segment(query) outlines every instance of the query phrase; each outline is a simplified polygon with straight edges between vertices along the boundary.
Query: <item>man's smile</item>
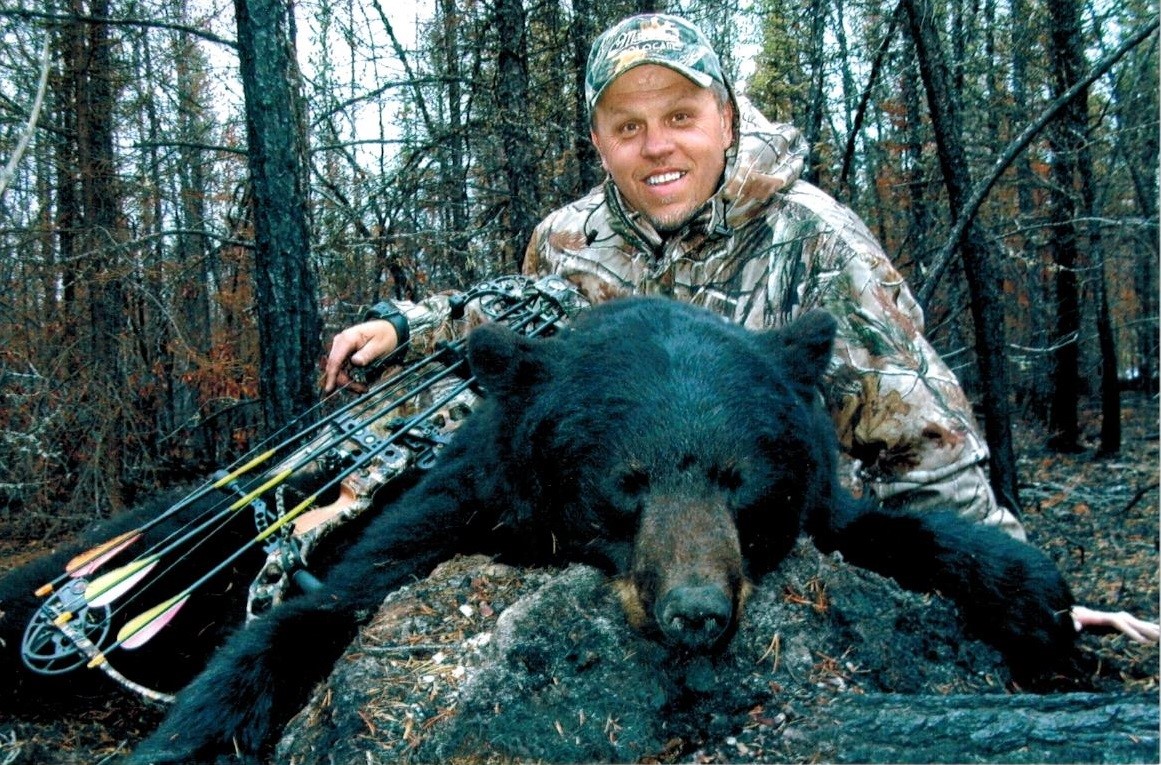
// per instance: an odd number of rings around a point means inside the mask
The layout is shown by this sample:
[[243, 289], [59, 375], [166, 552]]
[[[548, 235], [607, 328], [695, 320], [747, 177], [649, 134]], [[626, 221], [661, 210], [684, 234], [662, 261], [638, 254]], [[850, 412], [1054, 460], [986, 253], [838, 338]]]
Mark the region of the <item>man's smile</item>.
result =
[[669, 171], [671, 172], [662, 173], [650, 176], [645, 179], [645, 183], [650, 186], [658, 186], [676, 181], [684, 177], [685, 173], [680, 171]]

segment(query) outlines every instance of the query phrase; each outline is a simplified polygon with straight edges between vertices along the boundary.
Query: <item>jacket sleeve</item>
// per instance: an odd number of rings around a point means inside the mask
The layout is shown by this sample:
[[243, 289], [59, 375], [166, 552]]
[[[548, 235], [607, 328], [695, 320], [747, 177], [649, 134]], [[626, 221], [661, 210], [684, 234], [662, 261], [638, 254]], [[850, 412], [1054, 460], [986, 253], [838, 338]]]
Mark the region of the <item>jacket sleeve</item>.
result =
[[872, 491], [886, 504], [920, 510], [935, 508], [952, 509], [968, 517], [999, 526], [1019, 540], [1027, 536], [1015, 515], [997, 503], [982, 467], [988, 453], [973, 416], [971, 406], [956, 377], [925, 338], [923, 314], [905, 282], [869, 233], [847, 229], [837, 268], [816, 276], [821, 289], [815, 292], [817, 304], [831, 311], [840, 323], [827, 397], [842, 447], [849, 460], [845, 478], [852, 488]]

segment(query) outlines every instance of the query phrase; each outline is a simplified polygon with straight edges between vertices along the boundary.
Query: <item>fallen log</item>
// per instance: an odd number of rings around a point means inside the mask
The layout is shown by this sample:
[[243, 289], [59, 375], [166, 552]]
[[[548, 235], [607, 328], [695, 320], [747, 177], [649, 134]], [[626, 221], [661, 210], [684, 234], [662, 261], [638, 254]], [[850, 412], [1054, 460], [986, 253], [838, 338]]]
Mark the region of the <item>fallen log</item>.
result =
[[836, 700], [785, 734], [798, 739], [796, 746], [825, 761], [917, 763], [970, 762], [1042, 763], [1159, 762], [1157, 696], [1148, 694], [1066, 693], [1062, 694], [973, 695], [958, 694], [946, 696], [885, 694], [849, 695]]
[[[530, 762], [774, 762], [819, 760], [841, 762], [1112, 762], [1157, 761], [1158, 699], [1111, 693], [1017, 693], [996, 651], [963, 634], [954, 606], [941, 598], [907, 593], [890, 581], [821, 554], [805, 542], [758, 587], [728, 648], [715, 656], [679, 656], [628, 627], [605, 577], [589, 567], [574, 566], [562, 571], [513, 569], [478, 557], [458, 559], [440, 567], [432, 576], [392, 594], [304, 711], [289, 724], [274, 761], [293, 765], [457, 761], [489, 763]], [[1061, 687], [1100, 690], [1095, 676]]]

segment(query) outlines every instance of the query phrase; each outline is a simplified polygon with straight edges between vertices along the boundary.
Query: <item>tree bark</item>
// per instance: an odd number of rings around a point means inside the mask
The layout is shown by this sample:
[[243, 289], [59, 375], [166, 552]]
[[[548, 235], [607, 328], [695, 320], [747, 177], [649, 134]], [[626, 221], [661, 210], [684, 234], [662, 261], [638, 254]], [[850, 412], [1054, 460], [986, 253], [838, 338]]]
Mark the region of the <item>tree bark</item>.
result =
[[[995, 254], [990, 251], [985, 237], [973, 222], [961, 243], [961, 256], [968, 282], [975, 333], [975, 347], [982, 386], [985, 434], [990, 450], [990, 481], [1000, 503], [1016, 512], [1020, 508], [1010, 418], [1010, 388], [1000, 290], [1001, 282]], [[934, 21], [934, 9], [927, 0], [903, 0], [925, 88], [953, 223], [961, 216], [972, 182], [964, 148], [958, 99], [951, 87], [942, 47]]]
[[572, 47], [575, 102], [575, 125], [574, 148], [578, 165], [579, 188], [574, 191], [578, 197], [601, 182], [603, 174], [595, 148], [590, 139], [590, 126], [584, 86], [587, 60], [591, 44], [597, 33], [592, 22], [593, 5], [591, 0], [573, 0], [573, 12]]
[[498, 0], [495, 11], [500, 46], [497, 64], [498, 73], [497, 100], [500, 137], [504, 152], [508, 197], [508, 203], [504, 265], [520, 270], [526, 245], [538, 220], [538, 186], [536, 168], [531, 148], [528, 84], [526, 15], [522, 0]]
[[315, 370], [321, 339], [321, 322], [317, 305], [317, 277], [309, 256], [308, 195], [305, 123], [294, 44], [293, 7], [281, 0], [235, 0], [239, 56], [245, 101], [255, 235], [255, 276], [260, 352], [260, 386], [267, 429], [274, 431], [307, 409], [316, 399]]
[[988, 762], [1033, 763], [1116, 762], [1148, 761], [1157, 756], [1158, 707], [1148, 694], [1132, 695], [1074, 693], [1054, 695], [919, 695], [847, 694], [822, 710], [818, 716], [805, 722], [796, 732], [805, 739], [815, 741], [824, 752], [833, 752], [835, 762]]
[[[1081, 393], [1080, 361], [1081, 293], [1077, 274], [1082, 265], [1080, 235], [1076, 220], [1081, 208], [1077, 178], [1080, 171], [1080, 154], [1087, 139], [1087, 88], [1066, 104], [1048, 132], [1052, 164], [1049, 210], [1051, 224], [1049, 246], [1054, 267], [1056, 321], [1053, 358], [1052, 385], [1049, 414], [1050, 446], [1061, 451], [1077, 451], [1081, 449], [1078, 404]], [[1059, 0], [1049, 4], [1050, 29], [1049, 58], [1051, 62], [1054, 95], [1060, 96], [1084, 71], [1076, 57], [1081, 45], [1078, 4], [1071, 0]]]
[[[126, 327], [123, 247], [127, 238], [120, 210], [121, 198], [114, 151], [114, 118], [118, 80], [112, 53], [113, 41], [105, 24], [89, 23], [67, 29], [70, 59], [66, 67], [72, 114], [75, 118], [75, 167], [66, 169], [65, 187], [75, 184], [77, 196], [68, 203], [76, 203], [79, 214], [74, 243], [79, 266], [72, 276], [77, 280], [71, 295], [76, 310], [72, 317], [88, 331], [77, 333], [87, 349], [84, 396], [79, 429], [88, 439], [77, 451], [79, 459], [94, 478], [94, 496], [89, 499], [99, 507], [106, 499], [110, 509], [121, 507], [121, 476], [126, 419], [120, 405], [126, 385], [120, 349]], [[108, 16], [108, 0], [74, 0], [69, 7], [77, 14], [104, 18]], [[66, 198], [74, 191], [64, 190]]]

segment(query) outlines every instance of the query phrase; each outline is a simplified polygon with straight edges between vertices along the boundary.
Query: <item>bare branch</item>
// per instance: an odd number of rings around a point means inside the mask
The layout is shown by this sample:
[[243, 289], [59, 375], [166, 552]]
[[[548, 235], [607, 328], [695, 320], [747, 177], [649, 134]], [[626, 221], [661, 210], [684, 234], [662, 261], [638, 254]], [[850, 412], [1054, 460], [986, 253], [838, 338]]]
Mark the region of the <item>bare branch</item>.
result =
[[53, 13], [23, 9], [2, 9], [0, 13], [0, 17], [55, 22], [76, 22], [105, 25], [165, 29], [182, 32], [201, 39], [233, 49], [237, 48], [236, 41], [221, 37], [208, 31], [187, 25], [148, 19], [114, 18], [68, 13]]
[[988, 177], [979, 183], [965, 204], [944, 247], [935, 261], [918, 294], [920, 304], [926, 306], [930, 301], [944, 270], [948, 267], [968, 228], [975, 219], [976, 214], [992, 188], [1011, 163], [1024, 151], [1031, 142], [1078, 94], [1103, 75], [1132, 49], [1146, 40], [1158, 29], [1159, 21], [1155, 17], [1130, 36], [1117, 48], [1094, 65], [1087, 74], [1047, 107], [1039, 117], [1027, 126], [1021, 134], [1011, 141], [996, 161]]
[[42, 51], [42, 60], [40, 77], [36, 94], [26, 127], [12, 155], [0, 176], [0, 197], [2, 197], [15, 172], [16, 167], [22, 157], [35, 130], [45, 94], [50, 62], [50, 35], [46, 33]]

